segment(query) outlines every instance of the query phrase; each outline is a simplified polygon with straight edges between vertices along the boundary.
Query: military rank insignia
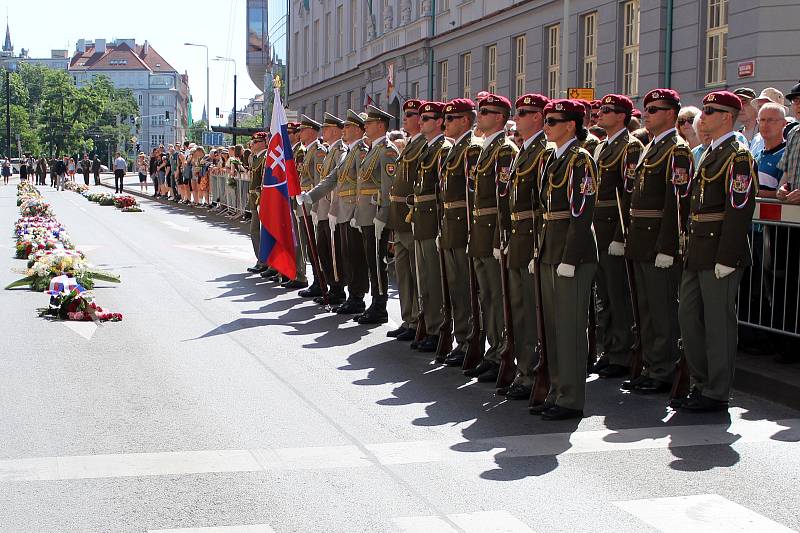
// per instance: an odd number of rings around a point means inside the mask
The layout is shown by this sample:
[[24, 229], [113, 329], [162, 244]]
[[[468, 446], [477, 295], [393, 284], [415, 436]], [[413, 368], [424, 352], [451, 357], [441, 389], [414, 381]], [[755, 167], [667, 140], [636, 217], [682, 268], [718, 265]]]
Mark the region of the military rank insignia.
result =
[[396, 166], [394, 163], [388, 163], [390, 164], [386, 164], [385, 168], [386, 172], [387, 175], [391, 175], [393, 176], [395, 174]]
[[734, 176], [731, 185], [731, 190], [736, 193], [741, 194], [748, 192], [750, 188], [751, 182], [751, 177], [747, 174], [740, 174]]
[[583, 179], [580, 186], [580, 193], [585, 196], [590, 196], [594, 195], [596, 191], [595, 182], [591, 175], [587, 175]]

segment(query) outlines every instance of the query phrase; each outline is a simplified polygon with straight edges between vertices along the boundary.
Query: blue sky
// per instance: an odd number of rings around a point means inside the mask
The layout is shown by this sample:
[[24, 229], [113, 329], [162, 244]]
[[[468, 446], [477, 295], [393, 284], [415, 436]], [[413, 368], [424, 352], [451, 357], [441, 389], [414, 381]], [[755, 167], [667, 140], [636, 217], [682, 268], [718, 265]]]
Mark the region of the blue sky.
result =
[[[152, 0], [122, 1], [117, 0], [65, 2], [61, 0], [38, 0], [34, 2], [10, 1], [0, 1], [0, 16], [8, 14], [12, 40], [16, 54], [21, 47], [30, 50], [30, 57], [49, 57], [51, 49], [67, 48], [72, 55], [78, 38], [95, 39], [135, 38], [138, 44], [147, 40], [179, 72], [188, 72], [193, 101], [193, 115], [199, 120], [206, 98], [206, 58], [203, 48], [187, 47], [182, 43], [191, 42], [209, 45], [209, 58], [217, 56], [232, 57], [237, 63], [239, 107], [259, 91], [247, 75], [245, 61], [246, 0], [192, 0], [188, 2], [156, 1]], [[218, 62], [211, 60], [210, 65], [210, 96], [212, 113], [218, 105], [226, 114], [223, 120], [212, 119], [212, 124], [224, 122], [233, 104], [233, 64], [229, 62]], [[284, 33], [285, 19], [276, 24], [286, 13], [286, 0], [269, 0], [269, 27], [276, 25], [275, 38]], [[285, 58], [285, 38], [281, 36], [275, 45], [280, 57]]]

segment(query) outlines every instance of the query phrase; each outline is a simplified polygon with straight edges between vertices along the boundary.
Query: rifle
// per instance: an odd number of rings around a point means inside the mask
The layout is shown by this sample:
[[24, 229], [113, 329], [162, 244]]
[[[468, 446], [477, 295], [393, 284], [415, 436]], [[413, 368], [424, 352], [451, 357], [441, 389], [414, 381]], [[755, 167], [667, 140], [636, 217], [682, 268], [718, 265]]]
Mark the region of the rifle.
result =
[[596, 299], [594, 287], [591, 288], [590, 299], [588, 313], [588, 351], [587, 372], [591, 370], [592, 365], [597, 361], [597, 344], [596, 337], [597, 331], [596, 304]]
[[[625, 269], [630, 291], [630, 301], [632, 309], [632, 320], [631, 331], [633, 339], [631, 350], [630, 379], [636, 379], [641, 375], [642, 369], [642, 350], [640, 328], [640, 318], [638, 304], [638, 296], [633, 268], [631, 261], [625, 257], [624, 261]], [[627, 242], [628, 238], [628, 229], [625, 224], [620, 196], [619, 189], [615, 189], [619, 217], [624, 241]]]
[[[438, 256], [442, 279], [443, 305], [442, 312], [443, 318], [443, 322], [439, 332], [439, 339], [436, 351], [436, 355], [435, 362], [442, 364], [444, 360], [451, 349], [453, 340], [452, 307], [449, 291], [449, 284], [447, 278], [446, 267], [444, 257], [442, 250], [438, 250]], [[438, 198], [436, 204], [439, 239], [441, 239], [443, 224], [442, 218], [443, 214], [440, 210], [440, 204]], [[441, 156], [440, 154], [438, 168], [439, 173], [438, 188], [437, 193], [441, 192], [442, 188], [442, 173]]]
[[[423, 302], [419, 291], [419, 287], [416, 281], [416, 275], [415, 278], [415, 285], [418, 303], [417, 327], [413, 344], [415, 346], [422, 342], [427, 337], [427, 329], [424, 317]], [[406, 197], [406, 205], [413, 210], [414, 202], [414, 195], [411, 194]], [[416, 272], [419, 272], [418, 263], [418, 258], [415, 252], [414, 257], [414, 267]], [[412, 211], [410, 211], [405, 221], [411, 222]]]
[[316, 244], [315, 234], [311, 229], [309, 223], [310, 218], [305, 203], [301, 204], [303, 215], [303, 224], [305, 229], [311, 256], [312, 269], [315, 277], [319, 282], [323, 300], [325, 306], [329, 306], [329, 298], [327, 280], [321, 265]]
[[[689, 387], [689, 371], [684, 352], [682, 338], [678, 340], [679, 357], [674, 376], [669, 398], [669, 405], [674, 408], [679, 406], [688, 393]], [[685, 241], [686, 236], [681, 225], [681, 214], [680, 195], [677, 186], [675, 190], [676, 197], [677, 219], [679, 241], [678, 246], [678, 257], [676, 258], [681, 266], [683, 262]]]
[[496, 184], [495, 191], [497, 210], [497, 225], [500, 237], [500, 254], [499, 259], [500, 267], [501, 289], [503, 304], [503, 317], [505, 326], [503, 334], [504, 340], [503, 347], [500, 353], [500, 367], [495, 387], [499, 389], [509, 386], [513, 381], [516, 375], [516, 364], [514, 358], [514, 339], [508, 275], [507, 259], [505, 253], [507, 245], [507, 235], [502, 226], [502, 218], [500, 206], [500, 189], [502, 185], [497, 172], [497, 164], [495, 160], [495, 168]]
[[[471, 370], [478, 366], [482, 359], [484, 339], [481, 318], [481, 311], [478, 298], [478, 283], [473, 258], [468, 256], [470, 298], [470, 302], [472, 323], [472, 328], [467, 341], [467, 348], [462, 366], [462, 370]], [[472, 206], [470, 202], [469, 169], [469, 161], [468, 152], [464, 154], [464, 170], [465, 182], [467, 215], [466, 213], [467, 231], [471, 229], [472, 214]], [[465, 150], [469, 150], [468, 146]]]
[[534, 382], [529, 403], [529, 407], [534, 407], [543, 404], [547, 398], [550, 388], [549, 367], [546, 349], [546, 339], [544, 318], [541, 294], [541, 286], [540, 255], [538, 233], [535, 230], [533, 250], [533, 256], [534, 266], [532, 275], [533, 279], [535, 311], [538, 335], [535, 351], [538, 356], [538, 360], [534, 370]]

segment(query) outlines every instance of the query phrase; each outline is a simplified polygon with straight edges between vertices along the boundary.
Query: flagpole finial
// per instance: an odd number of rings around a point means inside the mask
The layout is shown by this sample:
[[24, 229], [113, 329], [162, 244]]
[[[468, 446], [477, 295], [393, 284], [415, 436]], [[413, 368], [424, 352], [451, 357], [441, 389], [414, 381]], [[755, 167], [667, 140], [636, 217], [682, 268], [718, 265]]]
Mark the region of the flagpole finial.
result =
[[283, 84], [281, 79], [279, 75], [276, 75], [273, 81], [273, 87], [278, 89], [282, 88]]

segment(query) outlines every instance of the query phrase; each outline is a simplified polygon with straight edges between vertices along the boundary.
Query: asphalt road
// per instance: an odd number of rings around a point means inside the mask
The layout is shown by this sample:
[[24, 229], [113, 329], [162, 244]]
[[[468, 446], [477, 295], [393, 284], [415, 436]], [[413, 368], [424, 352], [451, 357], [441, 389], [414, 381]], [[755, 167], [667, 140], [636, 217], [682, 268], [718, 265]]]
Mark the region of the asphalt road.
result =
[[[578, 422], [547, 422], [528, 414], [524, 403], [502, 401], [493, 391], [384, 336], [394, 324], [370, 328], [349, 322], [243, 271], [252, 261], [249, 239], [240, 226], [197, 209], [172, 207], [144, 200], [145, 213], [127, 213], [87, 202], [80, 195], [43, 188], [57, 215], [93, 264], [121, 274], [121, 285], [102, 285], [94, 291], [99, 304], [125, 314], [122, 323], [104, 325], [59, 323], [37, 318], [35, 308], [47, 304], [47, 296], [22, 290], [3, 291], [0, 320], [0, 532], [121, 531], [138, 532], [200, 527], [202, 531], [352, 532], [635, 531], [784, 531], [800, 528], [800, 412], [737, 393], [729, 415], [669, 414], [663, 398], [620, 394], [617, 380], [592, 380], [588, 385], [587, 419]], [[13, 258], [13, 240], [0, 240], [0, 282], [4, 285], [18, 277], [22, 262]], [[0, 187], [0, 226], [10, 230], [18, 215], [13, 187]], [[398, 303], [391, 299], [390, 316], [399, 320]]]

